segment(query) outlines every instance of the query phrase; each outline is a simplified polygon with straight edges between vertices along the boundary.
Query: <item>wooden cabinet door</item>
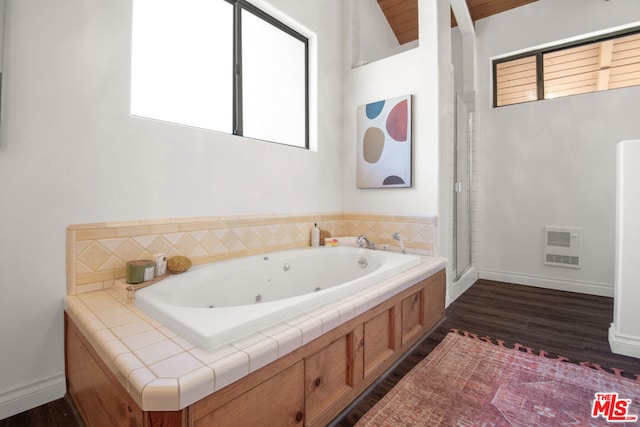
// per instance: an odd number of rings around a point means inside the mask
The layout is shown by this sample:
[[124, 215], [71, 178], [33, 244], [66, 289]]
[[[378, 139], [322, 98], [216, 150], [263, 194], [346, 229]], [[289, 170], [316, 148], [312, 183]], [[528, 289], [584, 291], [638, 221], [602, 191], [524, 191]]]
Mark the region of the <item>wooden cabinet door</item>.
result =
[[401, 303], [401, 341], [403, 347], [405, 345], [420, 332], [424, 323], [424, 290], [422, 289], [404, 298]]
[[437, 273], [429, 279], [424, 289], [424, 294], [425, 316], [424, 322], [426, 329], [429, 329], [444, 317], [445, 311], [446, 285], [446, 280], [444, 270]]
[[394, 337], [395, 324], [394, 307], [389, 308], [391, 309], [386, 310], [364, 323], [364, 377], [366, 378], [387, 360], [394, 355], [395, 345], [395, 335]]
[[198, 427], [213, 426], [237, 427], [256, 426], [302, 426], [304, 421], [304, 362], [301, 360], [293, 365], [205, 416], [195, 421], [194, 426]]
[[352, 390], [354, 378], [353, 359], [353, 334], [349, 334], [342, 337], [305, 359], [305, 409], [306, 425], [312, 425], [321, 424], [322, 416], [333, 413], [342, 397]]

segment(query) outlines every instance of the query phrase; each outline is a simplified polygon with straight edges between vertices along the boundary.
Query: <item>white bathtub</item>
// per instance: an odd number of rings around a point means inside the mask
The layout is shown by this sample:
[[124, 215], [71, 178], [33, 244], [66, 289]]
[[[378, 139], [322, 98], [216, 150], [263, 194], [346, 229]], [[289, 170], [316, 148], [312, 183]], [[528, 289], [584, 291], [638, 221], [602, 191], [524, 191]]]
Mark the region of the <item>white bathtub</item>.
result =
[[171, 276], [160, 282], [136, 291], [135, 305], [194, 344], [206, 349], [212, 349], [305, 313], [372, 287], [398, 274], [427, 261], [427, 257], [341, 246], [297, 249], [240, 258], [193, 267], [186, 273]]

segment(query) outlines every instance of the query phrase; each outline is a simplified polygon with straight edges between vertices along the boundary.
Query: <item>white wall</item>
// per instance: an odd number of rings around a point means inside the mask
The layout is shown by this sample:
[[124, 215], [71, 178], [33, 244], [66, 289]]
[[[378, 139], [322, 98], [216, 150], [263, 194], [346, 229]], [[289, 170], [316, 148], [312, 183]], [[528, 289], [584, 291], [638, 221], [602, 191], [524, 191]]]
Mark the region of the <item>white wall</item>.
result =
[[[448, 148], [450, 125], [448, 111], [451, 56], [450, 6], [448, 1], [419, 0], [419, 47], [352, 69], [348, 61], [352, 56], [353, 46], [345, 39], [344, 88], [344, 131], [343, 142], [345, 149], [343, 168], [344, 172], [344, 210], [389, 214], [432, 216], [437, 218], [437, 235], [435, 239], [435, 254], [445, 256], [449, 252], [450, 237], [448, 196], [452, 189], [449, 185]], [[413, 132], [412, 136], [413, 176], [411, 188], [380, 189], [356, 189], [356, 136], [357, 130], [356, 113], [358, 106], [406, 94], [413, 94]], [[350, 18], [347, 14], [344, 28], [350, 28]], [[345, 6], [345, 14], [351, 13], [349, 8]], [[451, 281], [450, 273], [447, 282]]]
[[637, 166], [640, 162], [640, 139], [620, 142], [617, 146], [616, 191], [616, 256], [614, 312], [613, 321], [609, 330], [609, 342], [613, 352], [630, 356], [640, 358], [640, 313], [637, 308], [640, 300], [640, 288], [638, 280], [640, 272], [637, 256], [640, 243], [640, 220], [638, 214], [640, 210], [640, 170]]
[[316, 33], [318, 70], [317, 85], [313, 90], [319, 115], [315, 129], [318, 146], [317, 152], [248, 140], [217, 133], [129, 117], [130, 30], [132, 1], [128, 0], [21, 0], [8, 2], [7, 8], [0, 144], [0, 284], [3, 294], [0, 304], [0, 348], [0, 419], [63, 395], [64, 391], [63, 306], [65, 291], [65, 230], [69, 224], [123, 220], [224, 215], [332, 212], [342, 210], [342, 175], [334, 172], [342, 157], [342, 43], [340, 2], [324, 1], [272, 0], [268, 1]]
[[358, 66], [384, 58], [412, 48], [417, 45], [417, 41], [400, 45], [383, 12], [378, 3], [368, 0], [350, 0], [345, 3], [351, 3], [351, 31], [345, 34], [350, 34], [352, 42], [352, 55], [350, 63], [353, 66]]
[[[640, 87], [630, 88], [497, 108], [491, 108], [491, 58], [610, 28], [640, 20], [640, 3], [636, 0], [596, 1], [572, 0], [542, 0], [477, 22], [479, 74], [479, 113], [482, 175], [480, 186], [482, 228], [479, 266], [483, 277], [506, 281], [613, 296], [614, 274], [615, 202], [615, 145], [621, 140], [640, 136], [640, 122], [637, 118]], [[550, 267], [543, 264], [543, 229], [544, 225], [577, 226], [583, 228], [582, 269]]]
[[[417, 48], [353, 69], [345, 59], [344, 68], [344, 129], [343, 138], [345, 150], [344, 161], [344, 210], [386, 214], [425, 215], [436, 215], [438, 211], [439, 98], [438, 42], [438, 16], [435, 1], [421, 0], [419, 6], [420, 43]], [[413, 94], [413, 187], [404, 189], [356, 189], [356, 111], [358, 106], [372, 102], [408, 94]], [[350, 58], [350, 46], [345, 44], [345, 58]]]

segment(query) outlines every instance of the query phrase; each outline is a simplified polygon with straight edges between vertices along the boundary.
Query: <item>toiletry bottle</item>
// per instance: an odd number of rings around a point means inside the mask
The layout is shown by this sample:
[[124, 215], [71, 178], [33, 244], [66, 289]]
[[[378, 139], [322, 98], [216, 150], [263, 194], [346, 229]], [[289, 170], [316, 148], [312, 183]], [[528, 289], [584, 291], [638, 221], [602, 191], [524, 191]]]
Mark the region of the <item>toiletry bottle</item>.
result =
[[317, 223], [314, 223], [314, 227], [311, 231], [311, 246], [314, 247], [318, 247], [320, 242], [320, 231], [318, 227], [317, 228]]
[[159, 253], [154, 255], [154, 259], [156, 260], [155, 277], [158, 277], [166, 274], [167, 262], [167, 258], [166, 254], [162, 253]]

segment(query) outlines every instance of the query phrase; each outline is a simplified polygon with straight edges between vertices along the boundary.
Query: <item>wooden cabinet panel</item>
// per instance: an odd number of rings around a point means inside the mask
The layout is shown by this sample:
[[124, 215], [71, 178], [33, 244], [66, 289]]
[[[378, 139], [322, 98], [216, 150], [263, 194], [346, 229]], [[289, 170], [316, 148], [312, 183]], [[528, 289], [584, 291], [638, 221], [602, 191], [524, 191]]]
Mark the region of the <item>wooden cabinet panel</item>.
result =
[[102, 366], [90, 345], [84, 339], [73, 323], [69, 322], [65, 316], [65, 360], [68, 391], [87, 426], [113, 427], [126, 426], [143, 426], [143, 413], [124, 388], [110, 372], [106, 366]]
[[220, 426], [237, 427], [254, 426], [301, 426], [304, 420], [304, 362], [301, 360], [295, 364], [205, 416], [195, 421], [193, 425], [197, 427]]
[[406, 298], [402, 299], [401, 308], [402, 313], [401, 318], [401, 340], [403, 346], [420, 332], [424, 322], [424, 290], [421, 289]]
[[427, 282], [425, 286], [424, 298], [425, 314], [424, 325], [428, 330], [444, 317], [445, 311], [446, 285], [444, 270], [431, 277]]
[[352, 343], [353, 337], [351, 333], [340, 338], [321, 350], [305, 359], [305, 407], [306, 425], [311, 424], [326, 411], [330, 410], [337, 401], [351, 390], [353, 385], [352, 352], [353, 347]]
[[388, 310], [384, 311], [368, 321], [364, 323], [364, 377], [366, 377], [389, 358], [393, 356], [394, 352], [394, 306]]

